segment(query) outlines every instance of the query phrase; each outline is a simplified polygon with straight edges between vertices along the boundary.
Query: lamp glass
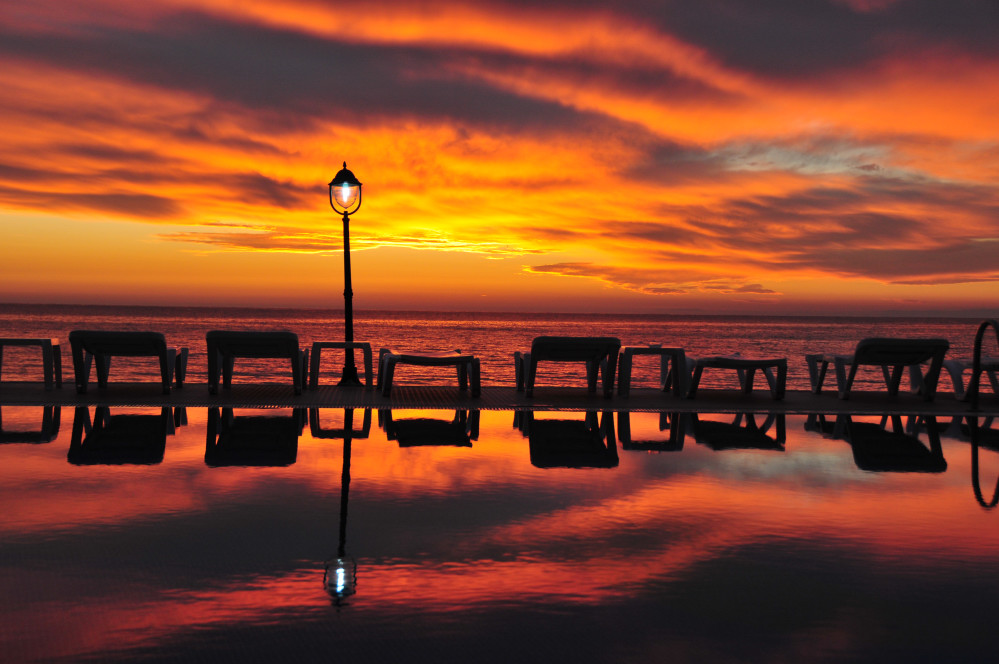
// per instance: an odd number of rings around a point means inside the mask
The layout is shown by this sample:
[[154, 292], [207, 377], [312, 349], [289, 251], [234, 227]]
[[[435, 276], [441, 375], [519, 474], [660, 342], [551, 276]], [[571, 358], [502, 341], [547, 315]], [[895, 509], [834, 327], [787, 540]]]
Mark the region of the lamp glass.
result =
[[336, 202], [339, 206], [345, 209], [349, 209], [354, 206], [358, 198], [361, 186], [357, 185], [353, 186], [345, 183], [339, 185], [335, 184], [331, 186], [331, 191]]

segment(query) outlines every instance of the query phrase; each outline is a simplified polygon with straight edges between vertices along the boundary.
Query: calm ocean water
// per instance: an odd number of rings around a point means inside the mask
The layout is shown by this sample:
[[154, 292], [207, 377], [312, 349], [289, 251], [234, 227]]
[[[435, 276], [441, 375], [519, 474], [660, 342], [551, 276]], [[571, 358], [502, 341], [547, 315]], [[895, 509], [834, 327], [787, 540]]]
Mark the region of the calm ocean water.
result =
[[[0, 662], [256, 662], [301, 661], [478, 663], [541, 662], [802, 662], [989, 661], [996, 653], [994, 606], [999, 593], [999, 433], [990, 417], [979, 436], [964, 418], [770, 415], [404, 410], [0, 406]], [[978, 320], [615, 316], [358, 312], [356, 339], [406, 350], [461, 348], [482, 357], [485, 384], [512, 385], [511, 353], [542, 334], [619, 336], [625, 344], [683, 345], [691, 354], [781, 355], [791, 359], [790, 386], [806, 387], [805, 352], [846, 350], [872, 334], [947, 337], [959, 355], [968, 353]], [[76, 328], [157, 330], [192, 350], [191, 380], [205, 380], [204, 333], [214, 328], [294, 330], [305, 343], [342, 338], [340, 312], [22, 306], [0, 305], [0, 336], [66, 336]], [[286, 380], [285, 367], [237, 364], [237, 381]], [[4, 380], [40, 363], [35, 353], [5, 353]], [[136, 361], [113, 366], [112, 381], [156, 374]], [[454, 380], [416, 371], [405, 382]], [[649, 384], [656, 370], [651, 361], [636, 368]], [[571, 380], [568, 374], [548, 374], [548, 383]]]
[[[543, 335], [595, 335], [619, 337], [625, 345], [659, 344], [682, 347], [693, 356], [739, 353], [749, 357], [788, 357], [789, 363], [788, 389], [806, 389], [809, 383], [803, 355], [814, 352], [849, 352], [863, 336], [941, 337], [950, 340], [952, 356], [969, 356], [979, 319], [949, 318], [788, 317], [552, 314], [355, 311], [355, 340], [370, 342], [376, 354], [379, 347], [415, 351], [459, 349], [477, 354], [482, 361], [482, 384], [508, 386], [514, 383], [512, 352], [529, 348], [532, 338]], [[287, 329], [296, 332], [305, 347], [316, 341], [343, 340], [343, 312], [331, 310], [146, 307], [0, 304], [0, 337], [57, 337], [66, 342], [72, 329], [156, 330], [165, 333], [170, 344], [190, 348], [189, 381], [205, 381], [205, 332], [212, 329]], [[268, 382], [284, 380], [289, 370], [279, 363], [247, 361], [237, 366], [237, 380]], [[23, 358], [13, 362], [17, 349], [9, 350], [3, 376], [10, 381], [37, 375], [35, 352], [23, 351]], [[541, 366], [538, 379], [549, 384], [577, 384], [583, 369], [568, 365]], [[657, 369], [654, 358], [637, 358], [634, 383], [637, 387], [654, 385]], [[138, 360], [114, 366], [113, 381], [148, 375], [148, 369]], [[424, 371], [401, 374], [399, 379], [411, 384], [441, 382], [442, 376]], [[718, 376], [705, 374], [704, 387], [729, 387], [725, 373]], [[323, 372], [338, 372], [343, 358], [324, 355]], [[858, 375], [858, 389], [879, 377]]]

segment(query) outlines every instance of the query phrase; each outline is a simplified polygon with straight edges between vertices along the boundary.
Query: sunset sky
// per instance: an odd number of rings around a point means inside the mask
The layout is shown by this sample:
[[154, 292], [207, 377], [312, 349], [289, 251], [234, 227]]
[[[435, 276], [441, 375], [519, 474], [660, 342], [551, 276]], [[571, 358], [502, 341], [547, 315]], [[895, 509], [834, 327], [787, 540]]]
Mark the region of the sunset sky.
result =
[[529, 2], [254, 0], [13, 0], [0, 13], [0, 301], [332, 307], [343, 305], [342, 224], [329, 207], [327, 184], [344, 161], [364, 184], [362, 206], [351, 222], [354, 308], [670, 313], [995, 314], [999, 304], [999, 9], [994, 0], [646, 0]]

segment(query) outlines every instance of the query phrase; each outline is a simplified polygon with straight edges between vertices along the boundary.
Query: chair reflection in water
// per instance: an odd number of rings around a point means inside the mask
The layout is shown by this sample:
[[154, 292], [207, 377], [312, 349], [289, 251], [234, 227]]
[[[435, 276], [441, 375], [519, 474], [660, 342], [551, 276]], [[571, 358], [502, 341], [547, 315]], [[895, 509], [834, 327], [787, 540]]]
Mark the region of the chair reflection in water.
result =
[[387, 439], [397, 441], [400, 447], [427, 446], [448, 446], [471, 447], [473, 441], [479, 437], [480, 410], [456, 410], [453, 418], [449, 420], [422, 417], [395, 419], [392, 410], [383, 409], [378, 411], [379, 426], [384, 429]]
[[[716, 451], [735, 449], [747, 449], [784, 451], [786, 439], [786, 416], [782, 413], [767, 413], [763, 418], [763, 423], [758, 425], [756, 413], [746, 412], [736, 414], [731, 423], [704, 419], [696, 413], [691, 414], [693, 434], [697, 443], [705, 445]], [[775, 435], [768, 434], [773, 427]]]
[[632, 412], [619, 412], [618, 417], [618, 437], [624, 450], [665, 452], [674, 451], [679, 451], [683, 449], [689, 417], [687, 413], [670, 412], [652, 413], [639, 413], [638, 416], [654, 417], [658, 418], [658, 428], [659, 432], [668, 431], [668, 436], [663, 440], [634, 440], [632, 434]]
[[[29, 431], [16, 428], [5, 430], [3, 426], [3, 407], [0, 405], [0, 444], [13, 443], [22, 443], [39, 444], [51, 442], [57, 437], [60, 429], [61, 406], [44, 406], [42, 416], [40, 428]], [[23, 411], [25, 407], [18, 407]]]
[[[942, 452], [939, 427], [935, 416], [923, 415], [910, 417], [907, 425], [903, 425], [902, 415], [882, 415], [878, 423], [856, 420], [854, 415], [841, 414], [836, 417], [835, 425], [830, 426], [824, 415], [810, 415], [806, 423], [806, 429], [818, 430], [831, 437], [847, 441], [851, 446], [856, 466], [861, 470], [877, 472], [943, 472], [948, 468]], [[927, 432], [928, 447], [920, 440], [919, 433], [923, 428]]]
[[582, 419], [539, 419], [534, 411], [516, 411], [513, 424], [529, 441], [530, 458], [532, 465], [541, 468], [610, 468], [618, 466], [619, 460], [613, 422], [613, 413], [604, 411], [598, 416], [597, 411], [587, 411]]
[[207, 466], [288, 466], [294, 464], [297, 458], [298, 440], [304, 430], [306, 411], [302, 408], [293, 408], [291, 415], [237, 415], [232, 408], [213, 408], [208, 408], [208, 414], [205, 462]]
[[186, 408], [161, 407], [159, 411], [147, 414], [129, 413], [112, 414], [109, 406], [96, 406], [92, 420], [88, 406], [76, 407], [68, 459], [70, 463], [81, 465], [100, 464], [159, 464], [163, 459], [167, 437], [175, 433], [177, 427], [187, 424]]

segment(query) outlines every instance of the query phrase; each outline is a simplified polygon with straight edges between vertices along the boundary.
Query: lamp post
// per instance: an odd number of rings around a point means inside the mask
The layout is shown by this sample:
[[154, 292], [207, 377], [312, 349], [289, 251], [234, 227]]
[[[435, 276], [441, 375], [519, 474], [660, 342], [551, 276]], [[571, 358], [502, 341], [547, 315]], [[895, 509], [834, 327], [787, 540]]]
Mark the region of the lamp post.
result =
[[338, 386], [361, 386], [354, 360], [353, 337], [353, 323], [352, 296], [349, 235], [349, 217], [358, 210], [361, 204], [361, 184], [343, 161], [343, 167], [334, 177], [329, 184], [331, 206], [336, 213], [342, 215], [343, 227], [345, 322], [345, 363]]

